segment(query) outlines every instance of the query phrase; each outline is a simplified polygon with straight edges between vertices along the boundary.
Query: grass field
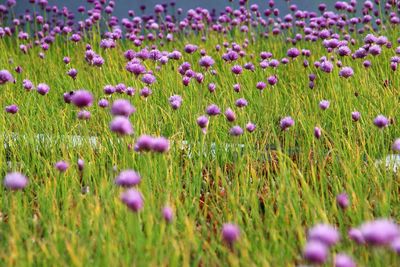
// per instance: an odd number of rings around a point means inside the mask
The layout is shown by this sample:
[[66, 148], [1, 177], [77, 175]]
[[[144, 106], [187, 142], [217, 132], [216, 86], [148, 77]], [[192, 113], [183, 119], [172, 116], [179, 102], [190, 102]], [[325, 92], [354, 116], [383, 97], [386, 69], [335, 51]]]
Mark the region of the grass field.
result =
[[[393, 45], [392, 49], [382, 45], [382, 52], [376, 56], [369, 54], [364, 60], [338, 56], [336, 48], [328, 52], [319, 39], [315, 42], [302, 40], [294, 44], [286, 41], [287, 37], [304, 31], [295, 28], [277, 36], [262, 37], [258, 34], [266, 29], [259, 25], [244, 34], [237, 26], [224, 35], [207, 29], [203, 34], [176, 32], [172, 43], [164, 39], [144, 40], [139, 48], [126, 39], [115, 40], [116, 48], [104, 49], [100, 47], [101, 35], [93, 28], [91, 34], [82, 33], [82, 39], [76, 43], [68, 40], [71, 35], [57, 35], [47, 51], [35, 45], [26, 53], [21, 53], [20, 46], [40, 39], [19, 40], [15, 35], [0, 38], [0, 69], [8, 69], [16, 81], [0, 85], [0, 107], [16, 104], [20, 108], [15, 115], [4, 111], [0, 117], [0, 154], [0, 169], [3, 176], [12, 171], [22, 172], [30, 181], [22, 191], [12, 191], [2, 185], [0, 199], [0, 266], [297, 266], [308, 263], [303, 256], [308, 230], [318, 223], [327, 223], [337, 228], [341, 235], [340, 243], [330, 249], [327, 265], [332, 266], [336, 253], [347, 253], [360, 266], [397, 266], [400, 262], [399, 256], [388, 248], [358, 245], [346, 236], [349, 229], [378, 218], [400, 219], [399, 174], [384, 166], [378, 166], [374, 163], [392, 153], [392, 144], [399, 136], [399, 96], [400, 76], [390, 66], [397, 44], [398, 26], [389, 25], [378, 32], [349, 33], [355, 44], [348, 45], [352, 52], [363, 46], [366, 34], [385, 35]], [[141, 64], [156, 77], [156, 82], [148, 86], [153, 93], [146, 98], [140, 95], [140, 90], [146, 86], [141, 79], [125, 69], [128, 61], [123, 54], [129, 49], [137, 52], [146, 47], [150, 52], [152, 44], [160, 51], [182, 51], [182, 58], [161, 64], [159, 60], [144, 59]], [[140, 212], [134, 212], [121, 202], [120, 195], [126, 190], [113, 182], [120, 172], [130, 168], [140, 173], [142, 180], [136, 188], [143, 195], [144, 205]], [[129, 118], [134, 130], [134, 134], [121, 136], [110, 131], [111, 105], [116, 99], [127, 99], [137, 110]], [[80, 89], [90, 91], [94, 98], [93, 106], [85, 108], [92, 114], [89, 120], [77, 119], [79, 108], [64, 102], [63, 94]], [[169, 149], [166, 153], [137, 152], [132, 148], [140, 135], [163, 136], [169, 140]], [[260, 52], [272, 52], [272, 58], [282, 61], [291, 47], [312, 51], [309, 57], [301, 55], [275, 68], [260, 68]], [[223, 241], [220, 230], [227, 221], [240, 227], [240, 238], [232, 246]], [[194, 77], [186, 87], [178, 70], [183, 62], [189, 62], [193, 71], [204, 75], [204, 82], [198, 83]], [[210, 116], [205, 134], [196, 122], [210, 104], [217, 104], [222, 115]], [[229, 50], [222, 45], [225, 41], [230, 49], [235, 42], [245, 54], [234, 62], [226, 62], [221, 57]], [[132, 97], [124, 93], [104, 94], [103, 87], [121, 84], [137, 89]], [[51, 88], [47, 95], [25, 90], [21, 82], [27, 78], [36, 86], [43, 82]], [[85, 59], [86, 43], [105, 61], [101, 67], [91, 66]], [[313, 65], [324, 56], [334, 64], [332, 72], [327, 73]], [[216, 61], [208, 70], [199, 65], [202, 49]], [[336, 195], [347, 192], [351, 204], [345, 210], [337, 206]], [[339, 76], [338, 61], [354, 70], [354, 75], [346, 79]], [[244, 65], [249, 62], [254, 64], [254, 71], [244, 69], [241, 75], [232, 74], [233, 65]], [[380, 129], [372, 123], [380, 113], [389, 119], [389, 125]], [[287, 115], [294, 119], [294, 125], [285, 131], [281, 130], [280, 120]], [[168, 101], [172, 95], [180, 95], [183, 100], [179, 109], [172, 109]], [[163, 219], [162, 210], [166, 204], [173, 209], [173, 220], [169, 223]], [[236, 113], [236, 120], [230, 123], [223, 114], [228, 107]], [[70, 164], [64, 173], [55, 168], [55, 163], [62, 160]], [[229, 131], [236, 124], [245, 131], [242, 135], [232, 136]], [[186, 44], [197, 44], [198, 50], [192, 54], [184, 53]], [[235, 106], [235, 100], [245, 98], [249, 104], [242, 108]], [[275, 74], [279, 81], [271, 87], [265, 79]], [[102, 109], [97, 103], [101, 99], [108, 99], [110, 106]], [[309, 88], [309, 74], [316, 74], [314, 89]], [[72, 67], [79, 72], [74, 80], [66, 74]], [[319, 106], [320, 100], [329, 100], [329, 108], [322, 110]], [[257, 126], [252, 134], [245, 129], [250, 121]], [[85, 164], [83, 171], [78, 170], [77, 159], [83, 159]], [[354, 121], [351, 114], [355, 111], [361, 112], [360, 120]], [[320, 139], [314, 136], [314, 127], [319, 127], [322, 133]], [[265, 90], [257, 90], [257, 82], [266, 82]], [[207, 88], [211, 82], [217, 86], [213, 93]], [[371, 67], [364, 68], [363, 60], [371, 61]], [[13, 70], [16, 66], [23, 67], [20, 75]], [[241, 87], [240, 93], [233, 90], [237, 82]], [[63, 63], [64, 57], [70, 57], [70, 64]], [[310, 63], [308, 67], [303, 66], [305, 59]], [[346, 30], [339, 35], [342, 41]]]

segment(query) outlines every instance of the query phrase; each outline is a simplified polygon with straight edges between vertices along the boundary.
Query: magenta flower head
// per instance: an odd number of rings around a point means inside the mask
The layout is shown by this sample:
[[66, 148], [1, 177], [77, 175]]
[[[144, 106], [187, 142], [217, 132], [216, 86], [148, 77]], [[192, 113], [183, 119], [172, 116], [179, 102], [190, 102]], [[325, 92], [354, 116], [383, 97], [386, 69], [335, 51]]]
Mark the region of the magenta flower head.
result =
[[232, 245], [239, 239], [240, 235], [240, 230], [238, 226], [234, 224], [230, 223], [227, 223], [223, 225], [222, 230], [222, 238], [227, 244]]
[[283, 118], [282, 118], [280, 122], [280, 128], [284, 131], [288, 130], [289, 128], [293, 126], [295, 122], [294, 121], [290, 116], [288, 116]]
[[230, 135], [234, 136], [238, 136], [242, 135], [244, 131], [243, 130], [240, 126], [233, 126], [230, 130], [230, 132], [229, 130]]
[[69, 64], [70, 62], [70, 58], [69, 57], [65, 57], [64, 56], [63, 61], [65, 64]]
[[278, 79], [276, 75], [271, 75], [273, 76], [270, 76], [267, 78], [268, 84], [272, 86], [276, 85], [276, 84], [278, 81]]
[[315, 240], [320, 242], [326, 245], [326, 246], [330, 246], [334, 245], [339, 242], [340, 238], [340, 235], [336, 228], [333, 227], [327, 224], [318, 224], [309, 230], [308, 235], [308, 239], [311, 240]]
[[231, 69], [232, 73], [236, 74], [237, 75], [241, 74], [243, 69], [242, 68], [240, 65], [234, 65]]
[[37, 92], [42, 95], [44, 95], [48, 94], [48, 93], [50, 89], [50, 88], [47, 84], [41, 83], [39, 84], [38, 84], [37, 88]]
[[164, 219], [167, 223], [171, 223], [173, 220], [173, 212], [172, 208], [168, 206], [164, 206], [164, 208], [162, 210], [162, 215]]
[[386, 117], [382, 115], [378, 115], [374, 120], [373, 122], [375, 126], [381, 129], [387, 127], [389, 123], [389, 121]]
[[214, 83], [210, 83], [208, 86], [209, 93], [210, 92], [212, 93], [215, 92], [216, 86]]
[[314, 130], [314, 134], [315, 138], [320, 139], [320, 138], [322, 135], [322, 133], [321, 128], [317, 127], [315, 127]]
[[108, 100], [104, 99], [100, 99], [102, 100], [99, 100], [98, 105], [99, 107], [104, 108], [108, 107], [109, 105], [109, 104]]
[[221, 112], [218, 106], [214, 104], [212, 104], [206, 108], [206, 113], [210, 116], [215, 116], [220, 114]]
[[11, 114], [15, 114], [17, 113], [19, 109], [17, 105], [13, 104], [13, 105], [6, 106], [5, 110], [6, 112]]
[[328, 247], [323, 243], [319, 241], [312, 240], [308, 242], [307, 243], [304, 249], [303, 254], [304, 258], [308, 261], [315, 264], [324, 264], [326, 261], [328, 257]]
[[13, 82], [14, 80], [13, 76], [11, 74], [8, 70], [0, 70], [0, 85], [1, 85], [5, 84], [9, 82]]
[[120, 135], [129, 135], [133, 133], [133, 128], [128, 118], [124, 117], [125, 116], [116, 116], [112, 121], [110, 124], [110, 130]]
[[143, 209], [143, 207], [144, 203], [142, 194], [138, 191], [134, 189], [128, 189], [128, 190], [122, 193], [121, 196], [121, 200], [128, 208], [134, 212], [138, 212]]
[[246, 130], [251, 133], [255, 131], [256, 127], [256, 125], [254, 123], [250, 122], [246, 124]]
[[82, 172], [84, 168], [84, 164], [85, 166], [84, 161], [83, 159], [78, 159], [77, 164], [78, 166], [78, 170]]
[[399, 255], [400, 255], [400, 237], [398, 237], [391, 243], [391, 247], [393, 251]]
[[212, 57], [208, 56], [204, 56], [199, 60], [199, 64], [202, 68], [203, 67], [207, 69], [214, 65], [215, 63], [214, 59]]
[[61, 172], [65, 172], [68, 169], [69, 165], [67, 162], [63, 161], [59, 161], [54, 165], [57, 170]]
[[205, 116], [204, 115], [197, 118], [197, 123], [200, 128], [204, 130], [203, 131], [204, 133], [209, 123], [209, 119]]
[[367, 222], [360, 226], [360, 230], [364, 239], [367, 244], [378, 246], [383, 246], [388, 245], [397, 238], [400, 234], [399, 227], [394, 221], [387, 219], [379, 219]]
[[247, 100], [243, 98], [240, 98], [235, 101], [235, 105], [240, 108], [242, 108], [248, 105], [248, 104]]
[[4, 179], [4, 186], [9, 189], [12, 190], [20, 190], [24, 189], [27, 185], [28, 184], [28, 180], [27, 177], [22, 174], [18, 172], [11, 172], [6, 175]]
[[300, 55], [300, 51], [296, 48], [290, 48], [289, 50], [288, 48], [287, 55], [287, 56], [294, 59], [295, 58], [299, 56]]
[[342, 193], [338, 195], [337, 194], [336, 201], [337, 203], [340, 208], [345, 209], [349, 206], [350, 203], [348, 195], [346, 193]]
[[360, 245], [365, 243], [364, 237], [363, 236], [360, 230], [356, 228], [353, 228], [348, 231], [348, 237], [355, 242]]
[[231, 122], [235, 121], [236, 120], [236, 116], [233, 110], [229, 108], [225, 111], [225, 116], [228, 121]]
[[123, 99], [119, 99], [115, 101], [114, 102], [111, 108], [111, 112], [113, 116], [121, 116], [128, 117], [136, 111], [136, 109], [132, 106], [128, 100]]
[[144, 74], [142, 78], [142, 82], [147, 83], [145, 84], [149, 85], [153, 84], [156, 80], [155, 76], [152, 75], [152, 74], [146, 73], [148, 74]]
[[74, 93], [71, 97], [71, 102], [76, 106], [80, 108], [91, 106], [93, 101], [93, 97], [91, 93], [89, 91], [83, 90], [79, 90], [75, 92]]
[[241, 86], [240, 88], [240, 84], [234, 84], [233, 88], [235, 92], [240, 92]]
[[85, 110], [80, 110], [78, 113], [77, 118], [81, 120], [89, 120], [91, 117], [91, 113], [89, 111]]
[[31, 91], [34, 87], [33, 83], [29, 80], [25, 79], [23, 81], [23, 86], [26, 91]]
[[329, 108], [330, 104], [331, 103], [327, 100], [323, 100], [321, 101], [320, 101], [319, 105], [320, 109], [325, 110]]
[[265, 89], [266, 88], [266, 84], [263, 82], [259, 82], [256, 84], [256, 88], [261, 91]]
[[400, 153], [400, 138], [398, 138], [393, 142], [392, 146], [392, 150], [398, 153]]
[[320, 68], [323, 71], [327, 73], [331, 73], [333, 69], [333, 65], [330, 61], [326, 60], [325, 61], [321, 63]]
[[139, 173], [138, 173], [133, 170], [125, 170], [121, 172], [118, 175], [115, 180], [115, 184], [120, 185], [118, 186], [128, 187], [135, 186], [139, 184], [141, 180], [141, 177]]
[[153, 137], [146, 135], [142, 135], [137, 139], [135, 144], [134, 149], [136, 152], [149, 151], [152, 149], [153, 139], [154, 141]]
[[356, 122], [361, 118], [361, 116], [360, 112], [356, 111], [355, 111], [353, 112], [352, 112], [351, 116], [353, 121]]
[[77, 76], [78, 72], [77, 70], [73, 68], [74, 69], [70, 69], [67, 73], [67, 75], [71, 77], [71, 78], [75, 80]]
[[159, 138], [154, 138], [151, 144], [151, 150], [155, 152], [162, 153], [163, 153], [167, 152], [170, 148], [169, 140], [164, 137], [157, 137]]
[[172, 109], [176, 110], [181, 106], [182, 102], [182, 97], [179, 95], [174, 95], [169, 98], [170, 107], [171, 105]]
[[353, 76], [354, 72], [352, 68], [350, 67], [343, 67], [339, 72], [339, 76], [344, 78], [348, 78], [352, 76]]
[[337, 254], [335, 257], [335, 267], [356, 267], [356, 264], [351, 257], [345, 254]]

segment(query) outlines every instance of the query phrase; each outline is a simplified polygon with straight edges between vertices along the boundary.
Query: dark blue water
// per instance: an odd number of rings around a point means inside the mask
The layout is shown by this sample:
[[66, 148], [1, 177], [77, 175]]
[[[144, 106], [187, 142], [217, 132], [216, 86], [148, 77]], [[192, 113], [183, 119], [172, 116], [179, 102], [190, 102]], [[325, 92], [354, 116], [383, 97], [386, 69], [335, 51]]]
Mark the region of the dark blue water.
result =
[[[139, 6], [146, 5], [148, 11], [152, 11], [155, 4], [164, 3], [169, 3], [171, 0], [116, 0], [116, 6], [114, 14], [119, 17], [127, 17], [128, 10], [131, 9], [140, 14]], [[214, 8], [218, 11], [223, 10], [225, 6], [233, 4], [227, 0], [176, 0], [176, 6], [187, 10], [191, 8], [204, 7], [210, 10]], [[301, 10], [311, 10], [316, 11], [319, 3], [327, 3], [330, 7], [337, 1], [329, 0], [293, 0], [289, 2], [298, 5]], [[50, 5], [56, 5], [60, 7], [65, 6], [74, 11], [81, 5], [87, 5], [86, 1], [82, 0], [49, 0]], [[19, 13], [31, 7], [28, 0], [19, 0], [16, 8]], [[284, 13], [288, 12], [288, 3], [284, 0], [276, 0], [276, 7], [280, 9]], [[269, 0], [250, 0], [249, 4], [258, 4], [261, 9], [266, 9]], [[233, 5], [237, 4], [238, 0], [234, 0]], [[0, 2], [6, 2], [6, 0], [0, 0]]]

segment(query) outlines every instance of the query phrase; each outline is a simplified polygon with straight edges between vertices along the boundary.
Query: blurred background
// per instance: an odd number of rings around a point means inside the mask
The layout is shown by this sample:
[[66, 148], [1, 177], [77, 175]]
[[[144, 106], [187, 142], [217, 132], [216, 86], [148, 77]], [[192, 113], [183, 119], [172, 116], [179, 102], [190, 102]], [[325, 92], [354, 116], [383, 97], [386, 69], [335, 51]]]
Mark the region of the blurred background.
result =
[[[152, 11], [155, 4], [170, 3], [172, 0], [116, 0], [116, 6], [114, 14], [119, 17], [127, 17], [128, 10], [133, 9], [136, 13], [140, 13], [139, 7], [144, 4], [147, 8], [146, 11]], [[186, 10], [197, 7], [204, 7], [210, 10], [214, 8], [218, 11], [223, 10], [225, 6], [230, 5], [238, 6], [238, 0], [234, 0], [232, 3], [227, 0], [176, 0], [176, 8], [181, 8]], [[293, 0], [288, 3], [284, 0], [275, 0], [276, 7], [280, 9], [280, 11], [285, 13], [288, 12], [288, 8], [289, 4], [297, 4], [301, 10], [309, 10], [316, 11], [319, 3], [326, 3], [331, 9], [336, 1], [332, 0]], [[86, 0], [49, 0], [49, 5], [65, 6], [74, 11], [81, 5], [87, 6]], [[16, 9], [18, 13], [21, 12], [30, 7], [29, 0], [17, 0], [17, 5]], [[258, 4], [262, 10], [268, 6], [268, 0], [249, 0], [249, 4]], [[0, 0], [0, 3], [5, 3], [7, 0]]]

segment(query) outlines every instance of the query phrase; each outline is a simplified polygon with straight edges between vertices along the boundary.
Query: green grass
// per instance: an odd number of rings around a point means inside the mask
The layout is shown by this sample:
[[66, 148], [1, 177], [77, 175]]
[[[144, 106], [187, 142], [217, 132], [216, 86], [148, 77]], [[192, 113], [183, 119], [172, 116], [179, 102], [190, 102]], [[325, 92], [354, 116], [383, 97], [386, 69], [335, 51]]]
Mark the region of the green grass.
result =
[[[130, 266], [293, 266], [304, 263], [301, 255], [308, 228], [321, 221], [338, 226], [343, 240], [331, 252], [347, 252], [362, 266], [396, 266], [400, 260], [393, 252], [357, 246], [347, 238], [347, 230], [367, 220], [380, 217], [400, 218], [399, 175], [374, 165], [375, 160], [386, 157], [395, 138], [399, 136], [399, 74], [390, 70], [389, 61], [395, 50], [385, 49], [380, 57], [370, 58], [373, 66], [367, 70], [362, 67], [362, 60], [342, 59], [343, 65], [353, 67], [355, 76], [347, 80], [339, 78], [337, 67], [330, 75], [313, 68], [303, 69], [301, 57], [287, 65], [263, 71], [258, 68], [258, 56], [261, 51], [270, 51], [279, 60], [291, 46], [278, 36], [251, 42], [246, 50], [247, 56], [238, 60], [238, 65], [253, 61], [257, 68], [255, 72], [244, 71], [243, 75], [236, 77], [230, 71], [232, 64], [225, 64], [221, 58], [223, 51], [216, 52], [214, 46], [233, 39], [210, 33], [206, 43], [195, 36], [176, 36], [177, 42], [167, 43], [160, 50], [182, 49], [186, 43], [198, 44], [216, 59], [216, 77], [207, 72], [203, 85], [193, 80], [187, 88], [183, 86], [177, 68], [184, 61], [191, 62], [194, 70], [201, 71], [198, 65], [199, 52], [192, 56], [184, 54], [182, 60], [170, 62], [155, 74], [158, 81], [152, 86], [153, 94], [145, 101], [136, 94], [132, 97], [116, 94], [109, 99], [128, 98], [138, 111], [130, 118], [136, 133], [130, 137], [120, 138], [107, 129], [112, 117], [108, 109], [101, 109], [96, 104], [103, 95], [103, 87], [108, 84], [124, 83], [139, 90], [143, 87], [142, 82], [126, 71], [123, 53], [126, 49], [138, 50], [129, 42], [119, 41], [115, 50], [103, 51], [90, 38], [76, 45], [58, 38], [46, 53], [45, 60], [38, 59], [39, 48], [35, 47], [26, 56], [19, 52], [16, 39], [0, 39], [0, 69], [11, 69], [20, 64], [24, 73], [14, 74], [18, 82], [0, 87], [0, 108], [16, 103], [21, 109], [16, 115], [0, 114], [0, 144], [7, 143], [7, 147], [0, 145], [0, 173], [4, 177], [7, 171], [21, 171], [29, 177], [30, 184], [23, 192], [11, 192], [2, 187], [0, 198], [0, 266]], [[131, 168], [141, 173], [143, 180], [139, 187], [145, 198], [145, 208], [138, 214], [131, 213], [119, 200], [121, 190], [113, 182], [118, 171]], [[163, 135], [171, 140], [171, 151], [163, 155], [135, 153], [127, 148], [140, 134]], [[92, 91], [97, 101], [90, 109], [93, 117], [88, 121], [76, 120], [77, 108], [63, 103], [62, 93], [82, 88]], [[195, 121], [210, 103], [216, 103], [223, 111], [230, 106], [239, 117], [234, 124], [228, 123], [223, 116], [211, 117], [207, 135], [202, 134]], [[221, 241], [220, 230], [224, 222], [234, 222], [240, 226], [242, 235], [232, 251]], [[91, 43], [95, 51], [104, 57], [105, 65], [101, 68], [90, 67], [84, 60], [85, 42]], [[22, 82], [26, 77], [36, 85], [44, 81], [52, 88], [47, 96], [23, 91]], [[311, 50], [310, 65], [326, 53], [320, 43], [300, 42], [297, 47]], [[230, 127], [237, 124], [243, 128], [249, 120], [257, 124], [257, 131], [235, 138], [229, 135]], [[87, 140], [80, 146], [72, 146], [64, 137], [69, 135], [95, 136], [99, 145], [93, 148]], [[255, 87], [256, 83], [275, 73], [280, 80], [274, 88], [269, 87], [261, 93]], [[335, 196], [345, 190], [350, 195], [351, 205], [345, 212], [336, 207]], [[394, 119], [394, 124], [383, 130], [376, 128], [372, 122], [379, 113]], [[168, 202], [176, 213], [174, 222], [168, 226], [161, 218], [161, 209]], [[279, 131], [279, 119], [285, 116], [293, 116], [296, 125], [286, 132]], [[183, 106], [174, 112], [167, 103], [172, 94], [182, 94]], [[71, 162], [71, 167], [61, 175], [53, 166], [59, 159]], [[84, 158], [86, 165], [82, 180], [76, 166], [77, 158]], [[250, 105], [240, 110], [234, 106], [234, 100], [245, 97]], [[308, 76], [311, 72], [317, 74], [315, 90], [308, 89]], [[329, 110], [321, 111], [317, 105], [322, 98], [332, 101]], [[312, 136], [315, 125], [323, 128], [323, 136], [319, 141]], [[362, 116], [360, 122], [352, 123], [351, 114], [354, 109], [360, 111]], [[72, 67], [79, 71], [77, 81], [73, 80], [65, 74]], [[52, 135], [52, 142], [38, 142], [36, 134]], [[180, 145], [184, 139], [191, 144], [191, 157]], [[206, 86], [210, 81], [217, 84], [216, 94], [209, 93]], [[226, 143], [245, 144], [244, 148], [223, 149]], [[394, 44], [397, 36], [394, 28], [385, 33]], [[233, 92], [233, 84], [239, 82], [243, 88], [240, 93]], [[71, 63], [67, 67], [62, 61], [63, 56], [71, 56]], [[90, 186], [90, 194], [81, 194], [82, 185]], [[146, 68], [155, 70], [155, 62], [145, 61]], [[237, 32], [234, 41], [241, 44], [244, 37]], [[214, 141], [217, 148], [214, 157], [209, 148]], [[13, 141], [12, 132], [25, 137]], [[383, 86], [387, 78], [389, 87]], [[276, 149], [265, 149], [273, 145]]]

